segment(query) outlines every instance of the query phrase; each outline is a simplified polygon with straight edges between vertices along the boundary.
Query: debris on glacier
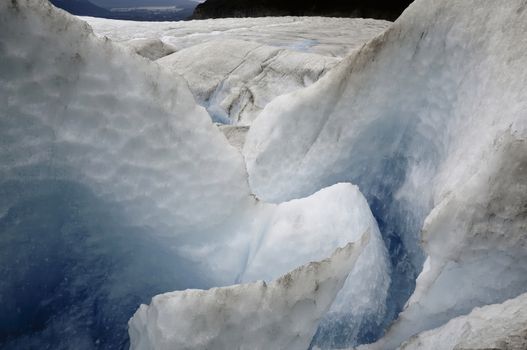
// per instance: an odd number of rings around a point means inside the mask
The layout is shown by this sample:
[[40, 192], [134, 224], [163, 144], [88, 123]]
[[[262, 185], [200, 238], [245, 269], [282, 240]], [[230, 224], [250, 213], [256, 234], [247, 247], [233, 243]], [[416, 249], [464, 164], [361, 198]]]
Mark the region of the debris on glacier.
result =
[[360, 255], [364, 255], [364, 249], [369, 239], [369, 234], [365, 233], [357, 242], [338, 249], [327, 259], [302, 266], [268, 283], [262, 281], [207, 290], [190, 290], [167, 293], [154, 297], [150, 305], [142, 305], [130, 321], [131, 350], [151, 349], [179, 349], [183, 350], [214, 349], [218, 350], [243, 349], [255, 349], [298, 350], [307, 349], [321, 317], [326, 313]]

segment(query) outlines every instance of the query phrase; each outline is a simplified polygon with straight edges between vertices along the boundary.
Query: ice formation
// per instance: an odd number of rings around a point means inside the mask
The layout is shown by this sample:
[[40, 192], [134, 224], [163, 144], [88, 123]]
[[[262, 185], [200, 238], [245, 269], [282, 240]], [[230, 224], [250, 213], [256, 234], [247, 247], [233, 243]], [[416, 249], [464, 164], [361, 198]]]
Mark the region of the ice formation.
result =
[[[525, 329], [522, 311], [527, 283], [527, 146], [525, 34], [527, 30], [527, 7], [524, 0], [501, 2], [417, 0], [392, 27], [362, 47], [363, 43], [386, 27], [388, 23], [368, 20], [277, 18], [139, 24], [88, 18], [100, 36], [108, 35], [128, 48], [93, 34], [89, 25], [50, 6], [45, 0], [13, 0], [0, 3], [0, 300], [0, 346], [9, 349], [48, 347], [82, 349], [127, 347], [126, 322], [138, 305], [157, 294], [189, 288], [210, 288], [245, 282], [235, 287], [175, 293], [156, 297], [151, 307], [142, 307], [132, 322], [133, 346], [157, 344], [148, 332], [183, 317], [170, 310], [188, 309], [185, 327], [210, 318], [214, 324], [202, 330], [205, 335], [217, 330], [215, 305], [197, 300], [223, 296], [229, 309], [244, 316], [228, 324], [239, 331], [252, 322], [270, 322], [265, 309], [255, 307], [254, 300], [281, 304], [280, 333], [268, 336], [268, 326], [251, 330], [251, 337], [239, 340], [240, 332], [223, 332], [208, 340], [230, 349], [242, 344], [264, 347], [262, 338], [282, 346], [338, 348], [376, 341], [403, 309], [381, 340], [364, 348], [381, 350], [441, 343], [446, 346], [495, 346], [494, 341], [516, 341]], [[323, 277], [332, 286], [315, 313], [291, 312], [289, 301], [313, 299], [311, 278], [295, 279], [302, 293], [286, 294], [279, 282], [249, 283], [261, 279], [269, 281], [298, 266], [328, 256], [335, 248], [358, 239], [364, 231], [371, 237], [347, 279], [326, 269]], [[206, 83], [192, 71], [207, 50], [225, 57], [230, 50], [232, 60], [207, 59]], [[220, 127], [231, 143], [243, 149], [243, 157], [211, 121], [206, 110], [195, 103], [194, 95], [221, 121], [242, 123]], [[162, 339], [195, 342], [200, 340], [164, 327]], [[502, 313], [500, 332], [479, 318], [498, 313]], [[236, 305], [235, 294], [247, 299], [247, 305]], [[308, 265], [292, 274], [314, 272]], [[460, 333], [468, 323], [474, 332]], [[179, 51], [168, 57], [170, 44]], [[356, 37], [343, 29], [357, 28]], [[475, 307], [503, 303], [471, 312]], [[167, 316], [159, 324], [155, 315]], [[245, 88], [253, 98], [242, 97]]]
[[142, 305], [130, 321], [131, 349], [137, 350], [150, 349], [206, 349], [229, 350], [234, 348], [255, 350], [259, 349], [296, 350], [307, 349], [320, 319], [327, 311], [367, 243], [370, 234], [364, 233], [355, 245], [351, 243], [335, 252], [330, 258], [319, 262], [313, 262], [292, 271], [269, 283], [263, 281], [207, 290], [190, 290], [165, 294], [154, 297], [150, 306]]
[[230, 39], [232, 40], [216, 40], [193, 46], [156, 61], [161, 65], [168, 67], [185, 78], [199, 103], [206, 107], [214, 121], [226, 124], [234, 124], [249, 125], [257, 116], [263, 107], [277, 96], [300, 89], [314, 82], [337, 63], [339, 59], [315, 54], [303, 53], [247, 41]]
[[419, 232], [423, 224], [423, 247], [427, 258], [415, 291], [405, 310], [383, 340], [372, 348], [391, 349], [413, 334], [438, 326], [452, 318], [466, 313], [476, 306], [499, 302], [524, 292], [527, 286], [525, 242], [526, 141], [524, 45], [520, 45], [527, 29], [525, 1], [495, 2], [482, 4], [476, 1], [421, 1], [414, 3], [391, 28], [345, 60], [316, 83], [305, 89], [276, 99], [268, 105], [251, 127], [244, 150], [252, 188], [259, 197], [273, 202], [306, 196], [321, 187], [342, 181], [350, 181], [360, 186], [377, 218], [395, 266], [389, 306], [402, 305], [414, 286], [408, 277], [420, 273], [424, 258], [419, 247]]
[[527, 348], [527, 294], [523, 294], [513, 299], [508, 300], [502, 304], [497, 304], [476, 308], [468, 315], [455, 318], [439, 328], [421, 333], [405, 342], [399, 349], [406, 350], [435, 349], [433, 350], [491, 349], [523, 350]]
[[0, 2], [0, 174], [1, 282], [0, 342], [3, 348], [39, 348], [43, 343], [52, 348], [118, 347], [126, 342], [126, 321], [139, 303], [158, 293], [183, 288], [209, 286], [208, 278], [199, 268], [182, 258], [176, 249], [179, 238], [218, 225], [239, 212], [251, 201], [242, 158], [211, 123], [205, 110], [197, 106], [185, 82], [104, 39], [97, 39], [85, 23], [52, 7], [45, 1], [19, 0]]
[[[127, 347], [126, 322], [138, 305], [159, 293], [188, 288], [207, 288], [235, 283], [251, 270], [251, 278], [266, 278], [295, 264], [304, 264], [358, 237], [356, 229], [366, 229], [372, 237], [366, 249], [374, 254], [361, 265], [369, 268], [358, 279], [379, 285], [369, 290], [382, 300], [373, 307], [382, 307], [388, 277], [387, 264], [378, 229], [366, 202], [356, 187], [348, 184], [335, 185], [308, 198], [278, 205], [262, 203], [250, 195], [243, 158], [212, 123], [206, 111], [196, 104], [186, 82], [166, 69], [104, 38], [96, 38], [88, 25], [40, 0], [18, 0], [0, 3], [0, 97], [4, 103], [0, 104], [0, 227], [1, 297], [3, 301], [0, 320], [0, 345], [7, 349], [42, 347], [86, 349]], [[258, 245], [269, 234], [275, 240], [282, 227], [289, 227], [287, 234], [294, 238], [302, 234], [314, 241], [318, 233], [327, 239], [322, 250], [311, 247], [298, 252], [284, 244], [291, 261], [274, 263], [268, 272], [247, 264], [266, 254], [267, 247]], [[321, 208], [327, 205], [326, 214], [316, 230], [291, 221], [313, 216], [313, 208]], [[338, 299], [354, 304], [350, 290]], [[355, 225], [348, 228], [341, 221]], [[359, 322], [362, 314], [355, 313]]]

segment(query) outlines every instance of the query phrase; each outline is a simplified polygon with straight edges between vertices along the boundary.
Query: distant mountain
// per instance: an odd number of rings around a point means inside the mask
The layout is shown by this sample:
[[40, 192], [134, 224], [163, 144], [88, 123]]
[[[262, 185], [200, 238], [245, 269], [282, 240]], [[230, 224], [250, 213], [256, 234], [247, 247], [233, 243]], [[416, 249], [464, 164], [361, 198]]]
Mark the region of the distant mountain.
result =
[[209, 0], [197, 6], [192, 17], [197, 19], [212, 18], [239, 17], [282, 16], [290, 15], [295, 16], [310, 15], [344, 17], [363, 17], [395, 20], [413, 0]]
[[188, 0], [90, 0], [93, 4], [107, 9], [118, 8], [150, 7], [174, 6], [185, 8], [190, 8], [194, 9], [198, 3], [196, 1]]
[[177, 21], [187, 19], [191, 17], [196, 6], [197, 2], [190, 0], [48, 0], [54, 5], [65, 10], [74, 15], [126, 20], [143, 21]]
[[107, 18], [111, 16], [110, 11], [106, 9], [96, 5], [87, 0], [49, 0], [53, 5], [66, 11], [72, 14], [82, 16], [103, 17]]

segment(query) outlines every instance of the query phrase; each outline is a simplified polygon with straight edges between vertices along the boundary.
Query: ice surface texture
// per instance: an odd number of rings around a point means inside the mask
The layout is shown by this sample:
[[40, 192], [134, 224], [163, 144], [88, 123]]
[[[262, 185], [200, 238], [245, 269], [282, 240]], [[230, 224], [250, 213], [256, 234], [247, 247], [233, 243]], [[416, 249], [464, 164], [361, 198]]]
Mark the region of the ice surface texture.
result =
[[179, 50], [208, 42], [227, 40], [242, 40], [264, 45], [291, 49], [297, 51], [336, 57], [343, 57], [352, 51], [359, 48], [389, 26], [391, 22], [371, 19], [351, 18], [295, 17], [277, 17], [222, 19], [176, 22], [139, 22], [110, 20], [99, 18], [81, 17], [93, 27], [95, 33], [100, 36], [105, 36], [117, 42], [124, 42], [134, 39], [159, 39]]
[[304, 53], [246, 41], [245, 40], [216, 40], [193, 46], [157, 60], [160, 65], [168, 67], [185, 78], [188, 82], [191, 90], [200, 104], [206, 106], [214, 122], [227, 124], [249, 125], [258, 115], [265, 105], [278, 96], [294, 91], [309, 85], [316, 81], [339, 61], [339, 59], [315, 54]]
[[390, 306], [402, 307], [413, 286], [411, 278], [420, 271], [425, 258], [419, 250], [420, 231], [424, 224], [422, 239], [428, 259], [410, 303], [379, 349], [391, 349], [416, 332], [438, 326], [452, 317], [466, 313], [476, 306], [502, 301], [526, 291], [526, 165], [526, 82], [524, 36], [527, 29], [525, 1], [481, 3], [477, 1], [421, 1], [415, 2], [391, 28], [345, 60], [316, 83], [303, 90], [277, 98], [267, 106], [251, 127], [244, 150], [252, 188], [259, 197], [271, 201], [281, 201], [308, 195], [319, 188], [341, 181], [350, 181], [359, 185], [369, 202], [391, 254], [394, 269]]
[[[136, 48], [139, 42], [156, 42], [154, 57], [162, 57], [163, 53], [160, 43], [176, 46], [179, 52], [158, 60], [159, 64], [167, 66], [187, 80], [190, 88], [199, 103], [206, 107], [214, 122], [249, 126], [265, 105], [276, 97], [309, 85], [317, 80], [339, 61], [343, 55], [357, 48], [387, 27], [390, 22], [367, 19], [343, 19], [281, 17], [277, 18], [239, 19], [225, 19], [209, 21], [192, 21], [183, 23], [155, 23], [145, 24], [89, 18], [82, 18], [95, 27], [95, 32]], [[244, 135], [232, 142], [239, 147], [244, 141]]]
[[369, 233], [364, 233], [356, 244], [350, 244], [336, 251], [330, 258], [319, 262], [313, 262], [292, 271], [269, 283], [259, 282], [212, 289], [207, 291], [193, 290], [163, 294], [155, 297], [150, 306], [142, 305], [130, 322], [131, 349], [137, 350], [154, 349], [162, 350], [167, 349], [204, 349], [229, 350], [234, 348], [252, 350], [265, 349], [288, 350], [301, 350], [307, 348], [321, 317], [326, 313], [337, 293], [343, 284], [369, 239]]
[[[140, 303], [159, 293], [188, 288], [207, 288], [230, 284], [243, 279], [261, 279], [328, 255], [337, 247], [359, 238], [356, 228], [368, 231], [372, 237], [366, 248], [373, 255], [357, 266], [368, 266], [361, 278], [379, 286], [368, 290], [380, 300], [371, 312], [383, 307], [388, 278], [386, 253], [379, 236], [379, 231], [366, 202], [356, 187], [348, 184], [336, 185], [306, 199], [284, 204], [265, 204], [250, 195], [243, 158], [212, 123], [204, 108], [197, 106], [184, 80], [159, 66], [106, 39], [94, 37], [88, 25], [41, 0], [19, 0], [0, 3], [0, 227], [0, 298], [0, 344], [5, 349], [38, 348], [60, 349], [122, 348], [127, 346], [126, 323]], [[306, 246], [297, 254], [291, 244], [282, 244], [290, 261], [275, 260], [268, 271], [259, 269], [257, 263], [270, 252], [262, 243], [276, 237], [284, 229], [291, 238], [303, 235], [316, 243], [324, 241], [324, 247]], [[323, 206], [327, 207], [320, 226], [306, 225]], [[345, 287], [339, 299], [354, 306], [353, 293]]]
[[418, 350], [423, 349], [446, 350], [479, 349], [514, 350], [522, 350], [527, 348], [527, 294], [523, 294], [515, 298], [507, 301], [502, 304], [497, 304], [474, 309], [470, 314], [455, 318], [439, 328], [424, 332], [410, 339], [401, 346], [399, 350]]
[[0, 340], [4, 348], [92, 348], [96, 346], [122, 348], [126, 342], [126, 322], [138, 304], [161, 292], [194, 286], [205, 287], [210, 285], [198, 267], [184, 260], [176, 250], [176, 236], [221, 224], [250, 199], [242, 159], [212, 124], [205, 110], [197, 106], [184, 81], [177, 77], [170, 77], [158, 67], [104, 40], [95, 38], [86, 24], [50, 6], [44, 1], [2, 1], [0, 5], [0, 217], [1, 239], [0, 252], [1, 295]]

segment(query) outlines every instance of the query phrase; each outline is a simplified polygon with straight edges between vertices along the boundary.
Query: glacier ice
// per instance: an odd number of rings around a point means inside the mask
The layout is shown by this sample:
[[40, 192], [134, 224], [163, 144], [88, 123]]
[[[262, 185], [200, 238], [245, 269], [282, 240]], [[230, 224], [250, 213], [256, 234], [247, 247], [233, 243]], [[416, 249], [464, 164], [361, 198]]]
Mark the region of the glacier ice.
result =
[[269, 283], [261, 281], [245, 284], [207, 290], [190, 290], [168, 293], [154, 297], [150, 305], [142, 305], [130, 321], [131, 349], [137, 350], [148, 349], [206, 349], [229, 350], [234, 348], [243, 349], [270, 349], [297, 350], [306, 349], [316, 329], [318, 322], [328, 309], [363, 250], [369, 238], [369, 234], [365, 233], [355, 244], [350, 243], [343, 248], [338, 249], [327, 259], [302, 266]]
[[[251, 268], [253, 278], [265, 278], [270, 275], [265, 271], [258, 277], [248, 258], [263, 256], [267, 248], [255, 243], [281, 231], [280, 226], [290, 227], [291, 238], [300, 233], [311, 239], [323, 233], [326, 238], [324, 253], [359, 237], [355, 229], [345, 227], [339, 220], [351, 222], [359, 229], [367, 228], [372, 238], [366, 249], [372, 252], [371, 259], [362, 258], [368, 271], [356, 278], [377, 285], [370, 290], [380, 301], [373, 307], [354, 311], [357, 319], [382, 307], [388, 279], [387, 263], [376, 223], [358, 189], [348, 184], [337, 185], [294, 203], [266, 204], [251, 196], [243, 157], [211, 122], [205, 110], [197, 105], [184, 80], [161, 66], [131, 53], [130, 49], [93, 35], [88, 25], [40, 0], [19, 0], [0, 4], [0, 130], [0, 227], [2, 231], [0, 254], [2, 280], [0, 294], [3, 300], [0, 321], [0, 345], [7, 349], [39, 347], [88, 349], [127, 347], [126, 322], [137, 306], [157, 294], [189, 288], [208, 288], [235, 283]], [[324, 205], [328, 208], [318, 230], [289, 222], [286, 212], [307, 218]], [[284, 246], [293, 262], [302, 265], [322, 255], [315, 249], [305, 250], [297, 260], [291, 247]], [[356, 305], [353, 293], [339, 295], [339, 300]], [[273, 268], [291, 268], [277, 263]]]
[[163, 42], [162, 40], [158, 39], [138, 38], [140, 39], [132, 39], [122, 43], [126, 46], [132, 48], [134, 52], [148, 59], [152, 60], [156, 60], [176, 52], [176, 48], [170, 45]]
[[[338, 184], [322, 190], [309, 197], [282, 203], [276, 209], [262, 233], [255, 235], [245, 268], [240, 277], [241, 282], [263, 279], [268, 281], [288, 271], [313, 259], [318, 260], [329, 255], [334, 248], [359, 239], [359, 235], [368, 231], [371, 236], [370, 240], [331, 307], [328, 314], [323, 318], [316, 337], [321, 339], [318, 344], [357, 344], [363, 333], [377, 330], [385, 319], [387, 294], [390, 281], [390, 269], [386, 250], [376, 223], [365, 199], [356, 186], [348, 184]], [[338, 335], [333, 331], [339, 328]]]
[[[249, 129], [244, 151], [252, 189], [261, 199], [278, 202], [308, 195], [319, 188], [343, 181], [350, 181], [360, 186], [378, 221], [394, 265], [389, 303], [394, 313], [400, 310], [414, 287], [413, 278], [420, 272], [426, 257], [425, 269], [417, 281], [417, 287], [405, 310], [383, 340], [371, 348], [391, 349], [410, 336], [423, 330], [436, 327], [453, 317], [467, 313], [474, 307], [502, 301], [525, 291], [525, 153], [526, 118], [524, 45], [519, 45], [527, 29], [523, 1], [485, 3], [418, 0], [386, 31], [349, 57], [310, 87], [275, 99], [264, 110]], [[423, 252], [420, 246], [423, 223]]]
[[247, 41], [229, 39], [231, 40], [215, 40], [192, 46], [160, 59], [156, 62], [171, 69], [185, 78], [198, 102], [206, 107], [213, 120], [225, 124], [234, 124], [249, 125], [257, 116], [263, 107], [277, 96], [305, 87], [315, 81], [338, 62], [337, 58], [289, 50]]
[[[166, 66], [186, 79], [197, 101], [207, 109], [213, 121], [223, 124], [250, 125], [265, 105], [277, 96], [308, 86], [339, 62], [342, 55], [357, 48], [385, 28], [389, 22], [366, 19], [336, 19], [281, 17], [277, 18], [237, 19], [225, 19], [209, 21], [193, 21], [182, 23], [157, 23], [145, 24], [92, 18], [82, 18], [92, 24], [99, 35], [104, 35], [137, 49], [137, 43], [156, 42], [159, 48], [155, 51], [160, 58], [157, 63]], [[178, 47], [178, 52], [169, 56], [161, 53], [159, 42]], [[244, 136], [232, 140], [236, 147], [243, 146]], [[229, 132], [235, 129], [222, 129]], [[344, 36], [343, 28], [347, 29]]]
[[122, 347], [127, 342], [126, 322], [138, 304], [158, 293], [182, 288], [210, 286], [209, 278], [195, 265], [184, 259], [177, 250], [179, 237], [220, 224], [251, 202], [242, 158], [211, 123], [205, 110], [197, 106], [184, 81], [178, 77], [171, 77], [161, 68], [103, 39], [95, 38], [87, 24], [50, 6], [47, 1], [20, 0], [0, 3], [0, 172], [1, 284], [0, 341], [2, 348], [15, 349], [37, 347], [89, 349], [96, 347]]
[[[525, 1], [494, 2], [417, 0], [392, 27], [362, 47], [363, 43], [387, 27], [388, 23], [365, 20], [278, 18], [138, 24], [86, 18], [100, 37], [93, 35], [89, 26], [40, 0], [14, 0], [0, 3], [0, 296], [0, 345], [7, 349], [43, 347], [87, 349], [127, 347], [126, 322], [138, 305], [157, 294], [189, 288], [205, 289], [239, 283], [243, 285], [198, 292], [177, 292], [171, 295], [213, 295], [219, 291], [263, 290], [254, 280], [271, 280], [293, 268], [329, 255], [331, 251], [369, 231], [370, 240], [335, 299], [326, 300], [324, 310], [310, 318], [298, 341], [305, 347], [338, 348], [377, 340], [402, 309], [382, 339], [364, 349], [390, 349], [439, 339], [450, 332], [452, 342], [470, 346], [517, 337], [508, 312], [524, 302], [522, 297], [481, 310], [504, 310], [504, 337], [485, 324], [473, 323], [474, 307], [503, 302], [526, 292], [526, 172], [527, 166], [524, 34], [527, 30]], [[218, 75], [209, 86], [189, 69], [186, 74], [194, 93], [176, 72], [208, 49], [219, 53], [224, 45], [234, 52], [246, 47], [249, 56], [215, 65], [208, 73]], [[201, 102], [223, 122], [241, 121], [240, 125], [213, 126], [207, 112], [194, 101], [202, 92]], [[292, 76], [264, 75], [260, 84], [254, 69], [261, 63]], [[138, 316], [166, 312], [167, 320], [181, 317], [153, 305], [138, 310]], [[255, 90], [263, 103], [241, 99], [237, 85]], [[476, 335], [452, 332], [462, 324], [475, 325]], [[237, 105], [256, 106], [256, 113], [240, 114]], [[169, 44], [179, 50], [170, 58], [165, 50]], [[284, 325], [279, 342], [291, 336]], [[308, 72], [298, 72], [297, 64], [308, 64]], [[329, 71], [313, 62], [331, 62]], [[357, 29], [357, 35], [347, 35], [342, 28]], [[141, 51], [156, 63], [131, 53]], [[205, 314], [212, 305], [197, 303]], [[141, 332], [156, 324], [141, 324]], [[179, 302], [173, 307], [193, 307]], [[171, 69], [161, 65], [173, 60]], [[228, 68], [241, 70], [232, 76]]]
[[295, 51], [311, 53], [333, 57], [343, 57], [355, 50], [390, 26], [391, 22], [380, 20], [356, 18], [296, 17], [235, 18], [177, 22], [142, 22], [111, 20], [89, 17], [80, 18], [90, 24], [96, 34], [102, 37], [107, 37], [116, 42], [127, 42], [134, 39], [157, 39], [180, 50], [197, 45], [218, 40], [243, 40], [264, 45], [290, 49]]
[[445, 350], [468, 349], [495, 349], [522, 350], [527, 347], [527, 294], [523, 294], [513, 299], [508, 300], [501, 304], [497, 304], [476, 308], [468, 315], [455, 318], [439, 328], [420, 333], [402, 344], [399, 350], [415, 350], [424, 349]]

